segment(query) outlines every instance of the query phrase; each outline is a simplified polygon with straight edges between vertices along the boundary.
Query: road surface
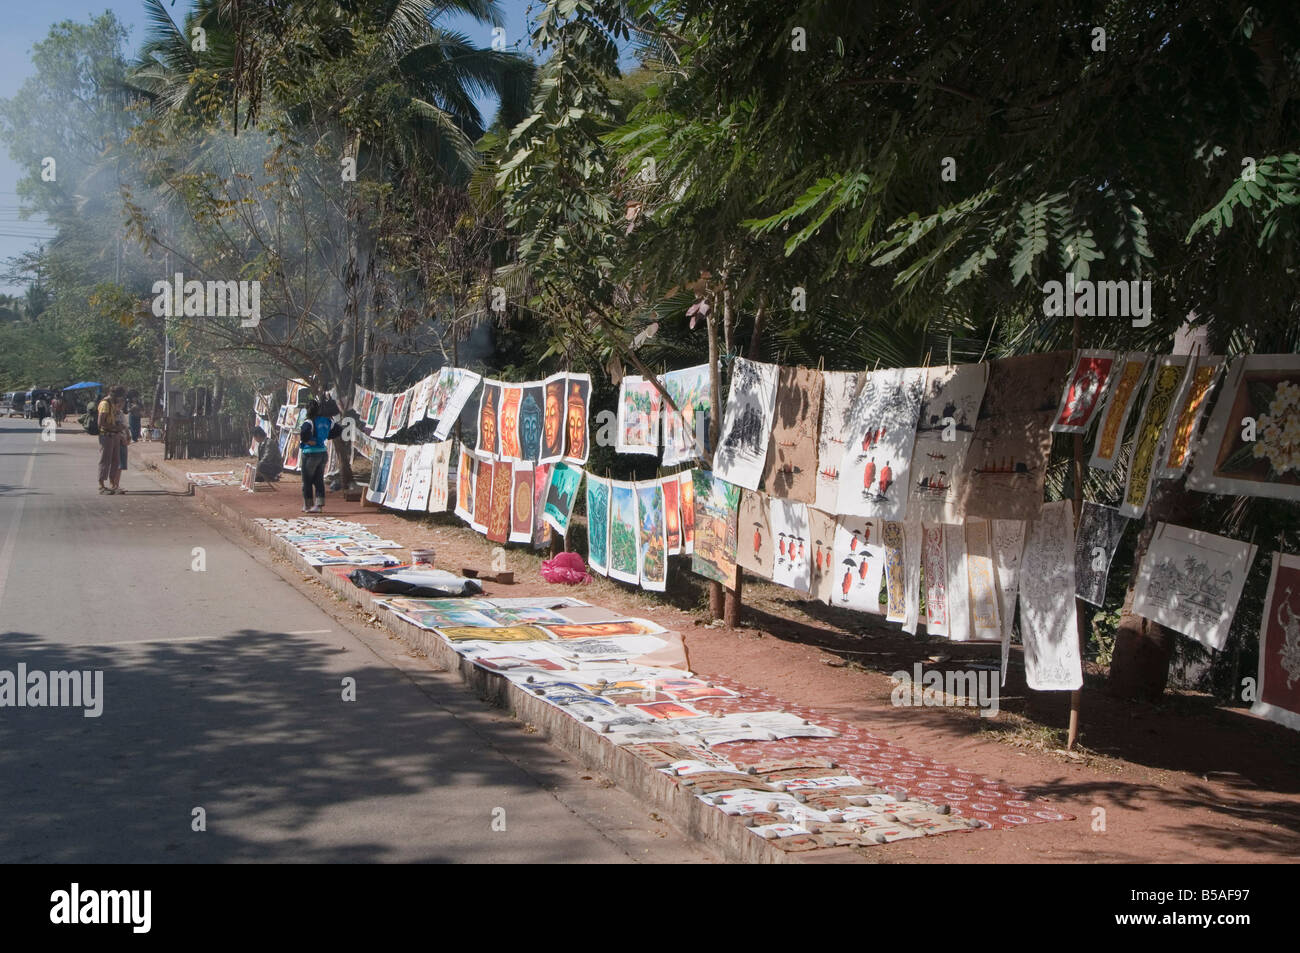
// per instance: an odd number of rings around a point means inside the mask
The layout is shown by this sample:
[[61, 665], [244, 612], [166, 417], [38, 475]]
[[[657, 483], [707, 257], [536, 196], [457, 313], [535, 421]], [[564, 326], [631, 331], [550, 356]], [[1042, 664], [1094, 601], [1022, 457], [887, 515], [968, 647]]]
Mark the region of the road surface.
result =
[[[97, 440], [70, 426], [47, 442], [34, 421], [0, 418], [0, 673], [67, 671], [102, 672], [102, 713], [85, 718], [84, 707], [0, 707], [0, 862], [699, 862], [711, 859], [644, 806], [476, 698], [451, 675], [435, 671], [382, 632], [358, 628], [276, 574], [266, 553], [202, 514], [197, 500], [167, 493], [145, 472], [131, 468], [123, 476], [124, 496], [100, 496], [95, 481]], [[355, 679], [355, 701], [344, 701], [344, 678]]]

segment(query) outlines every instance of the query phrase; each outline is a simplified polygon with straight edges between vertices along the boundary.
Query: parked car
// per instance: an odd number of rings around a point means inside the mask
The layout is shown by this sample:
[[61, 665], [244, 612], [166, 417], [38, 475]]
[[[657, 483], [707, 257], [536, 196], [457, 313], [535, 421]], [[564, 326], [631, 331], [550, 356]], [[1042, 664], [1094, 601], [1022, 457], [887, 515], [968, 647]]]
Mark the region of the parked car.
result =
[[0, 405], [0, 411], [9, 417], [18, 416], [24, 416], [26, 405], [26, 392], [18, 391], [13, 392], [8, 392], [3, 395], [3, 401]]

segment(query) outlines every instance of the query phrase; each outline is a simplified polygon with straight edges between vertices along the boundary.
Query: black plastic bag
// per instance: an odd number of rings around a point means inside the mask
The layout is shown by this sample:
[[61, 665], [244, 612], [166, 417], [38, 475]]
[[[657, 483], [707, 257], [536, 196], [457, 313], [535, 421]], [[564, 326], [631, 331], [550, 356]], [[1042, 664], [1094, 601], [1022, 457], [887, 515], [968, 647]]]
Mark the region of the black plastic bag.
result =
[[416, 584], [392, 579], [381, 572], [359, 567], [348, 576], [349, 580], [358, 587], [377, 594], [410, 596], [416, 598], [458, 597], [478, 595], [482, 593], [482, 587], [478, 582], [468, 579], [461, 580], [462, 585], [441, 587]]

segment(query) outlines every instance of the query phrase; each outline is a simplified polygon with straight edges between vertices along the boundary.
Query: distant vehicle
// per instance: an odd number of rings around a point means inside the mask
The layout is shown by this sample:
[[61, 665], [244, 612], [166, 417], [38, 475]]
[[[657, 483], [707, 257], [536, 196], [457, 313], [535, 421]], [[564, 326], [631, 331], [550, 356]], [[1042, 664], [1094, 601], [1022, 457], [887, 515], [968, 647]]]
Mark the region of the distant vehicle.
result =
[[17, 391], [5, 393], [0, 401], [0, 411], [9, 417], [18, 416], [23, 416], [26, 406], [26, 392]]
[[38, 388], [25, 393], [25, 403], [23, 414], [24, 418], [31, 418], [35, 413], [38, 402], [43, 400], [47, 408], [52, 400], [55, 393], [53, 390]]

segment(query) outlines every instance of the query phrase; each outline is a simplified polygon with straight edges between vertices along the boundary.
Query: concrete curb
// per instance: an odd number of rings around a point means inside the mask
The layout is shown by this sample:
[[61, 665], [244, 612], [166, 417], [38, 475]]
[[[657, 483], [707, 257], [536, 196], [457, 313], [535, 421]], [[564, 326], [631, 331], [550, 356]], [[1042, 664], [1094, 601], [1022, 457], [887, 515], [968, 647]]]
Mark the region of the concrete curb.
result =
[[[605, 774], [622, 788], [662, 814], [681, 833], [706, 846], [727, 863], [802, 863], [801, 854], [786, 852], [748, 831], [740, 821], [701, 801], [665, 775], [567, 715], [499, 675], [477, 667], [461, 657], [439, 637], [391, 614], [375, 610], [373, 595], [352, 585], [345, 578], [309, 565], [293, 546], [214, 496], [204, 487], [193, 487], [193, 495], [236, 529], [281, 556], [304, 575], [313, 576], [346, 600], [376, 615], [385, 629], [442, 670], [455, 673], [482, 698], [513, 712], [515, 717], [537, 728], [548, 741], [579, 759], [587, 767]], [[166, 482], [183, 483], [151, 460], [144, 464]]]

